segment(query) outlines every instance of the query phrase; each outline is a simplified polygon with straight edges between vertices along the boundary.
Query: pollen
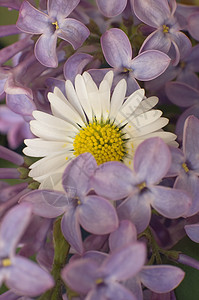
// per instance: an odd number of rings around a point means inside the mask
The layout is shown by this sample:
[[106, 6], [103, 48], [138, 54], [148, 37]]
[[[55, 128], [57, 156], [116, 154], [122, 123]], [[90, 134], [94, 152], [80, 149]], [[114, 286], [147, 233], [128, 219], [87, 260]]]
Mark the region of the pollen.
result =
[[98, 285], [104, 282], [105, 281], [101, 278], [97, 278], [99, 279], [96, 279], [95, 283]]
[[123, 139], [123, 135], [120, 129], [116, 126], [112, 124], [108, 123], [104, 123], [92, 122], [94, 123], [89, 123], [86, 127], [81, 129], [79, 133], [76, 136], [73, 143], [74, 149], [74, 155], [77, 156], [83, 153], [88, 152], [92, 154], [95, 158], [98, 165], [99, 165], [105, 162], [112, 161], [122, 161], [126, 153], [125, 148], [125, 140]]
[[60, 29], [59, 28], [58, 22], [56, 21], [51, 24], [54, 25], [56, 30]]
[[141, 183], [136, 186], [138, 187], [140, 191], [144, 189], [146, 187], [146, 183], [144, 182]]
[[164, 33], [168, 33], [169, 31], [169, 27], [166, 25], [161, 26], [163, 27], [163, 31]]
[[3, 267], [7, 267], [11, 265], [11, 260], [8, 258], [6, 258], [2, 260], [1, 263]]
[[188, 173], [189, 171], [189, 169], [186, 163], [183, 163], [182, 166], [185, 172]]

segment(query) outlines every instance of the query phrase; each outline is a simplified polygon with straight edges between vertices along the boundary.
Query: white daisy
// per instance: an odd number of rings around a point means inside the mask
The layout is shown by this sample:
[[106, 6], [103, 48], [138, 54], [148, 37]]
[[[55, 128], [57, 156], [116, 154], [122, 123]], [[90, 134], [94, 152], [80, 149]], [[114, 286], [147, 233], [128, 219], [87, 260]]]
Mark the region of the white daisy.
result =
[[57, 184], [55, 182], [60, 183], [63, 172], [70, 160], [82, 153], [89, 152], [94, 156], [98, 164], [115, 160], [124, 162], [127, 166], [131, 167], [135, 150], [139, 144], [147, 138], [156, 136], [161, 137], [167, 144], [178, 145], [175, 141], [176, 137], [173, 133], [163, 131], [162, 128], [168, 123], [168, 119], [161, 117], [162, 113], [160, 110], [152, 109], [158, 102], [158, 97], [145, 98], [143, 89], [139, 89], [127, 98], [125, 98], [127, 82], [123, 79], [117, 84], [111, 96], [111, 87], [113, 79], [113, 72], [111, 71], [106, 74], [98, 89], [90, 74], [86, 72], [82, 75], [77, 75], [75, 79], [75, 87], [68, 79], [65, 84], [66, 98], [58, 88], [54, 88], [54, 93], [49, 93], [48, 97], [51, 107], [52, 115], [39, 111], [34, 111], [32, 116], [36, 119], [30, 122], [30, 126], [32, 133], [39, 138], [25, 140], [26, 147], [23, 151], [26, 155], [34, 157], [44, 157], [30, 166], [31, 170], [29, 176], [41, 183], [40, 188], [51, 188]]

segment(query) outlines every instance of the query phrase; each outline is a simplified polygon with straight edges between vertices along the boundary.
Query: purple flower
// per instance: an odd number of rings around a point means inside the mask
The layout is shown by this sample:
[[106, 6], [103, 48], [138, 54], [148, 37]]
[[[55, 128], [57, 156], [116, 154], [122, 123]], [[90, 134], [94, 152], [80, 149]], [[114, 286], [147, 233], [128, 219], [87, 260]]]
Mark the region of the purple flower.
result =
[[[112, 28], [104, 33], [101, 38], [101, 44], [104, 56], [109, 65], [113, 67], [116, 79], [118, 81], [123, 78], [125, 78], [127, 82], [127, 88], [128, 86], [127, 95], [128, 95], [140, 88], [136, 80], [146, 81], [151, 80], [157, 77], [165, 71], [168, 66], [170, 62], [170, 58], [165, 54], [159, 51], [155, 50], [150, 50], [140, 54], [136, 57], [132, 59], [132, 48], [129, 40], [125, 33], [121, 30], [116, 28]], [[98, 70], [94, 73], [91, 69], [91, 73], [95, 75], [95, 73], [104, 72], [104, 70]]]
[[86, 258], [75, 260], [70, 263], [62, 270], [62, 278], [72, 289], [83, 295], [87, 295], [86, 299], [94, 300], [98, 299], [123, 300], [136, 300], [135, 296], [126, 289], [120, 282], [124, 281], [131, 277], [135, 276], [140, 270], [144, 264], [146, 257], [146, 249], [144, 244], [137, 242], [135, 242], [115, 251], [106, 258], [105, 258], [100, 266], [92, 259]]
[[72, 160], [66, 169], [63, 176], [63, 186], [65, 193], [42, 190], [33, 191], [21, 198], [21, 201], [26, 201], [32, 203], [34, 213], [40, 216], [50, 218], [54, 218], [64, 213], [61, 224], [63, 234], [68, 242], [74, 247], [77, 252], [83, 253], [83, 247], [80, 229], [80, 225], [86, 230], [94, 234], [106, 234], [115, 230], [118, 225], [118, 219], [114, 206], [107, 200], [94, 194], [88, 194], [90, 190], [89, 180], [97, 166], [97, 164], [93, 156], [89, 153], [85, 153]]
[[162, 215], [169, 218], [178, 218], [186, 213], [191, 203], [189, 196], [181, 190], [173, 189], [157, 185], [167, 173], [170, 166], [171, 160], [170, 152], [166, 144], [159, 138], [150, 138], [141, 143], [136, 150], [134, 158], [134, 172], [119, 162], [109, 162], [99, 166], [91, 180], [92, 186], [97, 194], [112, 200], [117, 200], [126, 199], [116, 208], [120, 219], [130, 219], [136, 226], [138, 233], [142, 232], [149, 224], [151, 216], [151, 206]]
[[53, 280], [50, 274], [46, 272], [37, 265], [31, 261], [19, 255], [15, 255], [15, 251], [22, 236], [30, 220], [32, 212], [32, 208], [30, 204], [26, 203], [13, 207], [5, 216], [2, 221], [0, 228], [0, 262], [1, 266], [0, 271], [0, 284], [4, 281], [7, 286], [14, 292], [20, 295], [29, 296], [36, 296], [42, 293], [51, 288], [54, 284]]
[[156, 29], [147, 37], [142, 46], [139, 53], [151, 49], [155, 49], [168, 53], [170, 48], [174, 54], [174, 58], [173, 63], [175, 65], [179, 63], [180, 57], [184, 57], [191, 49], [191, 43], [188, 37], [183, 33], [179, 31], [181, 29], [174, 15], [176, 8], [176, 1], [172, 0], [168, 2], [168, 0], [131, 0], [133, 3], [133, 8], [136, 15], [141, 21], [150, 26]]
[[47, 14], [43, 12], [38, 10], [34, 7], [28, 2], [24, 1], [20, 8], [19, 17], [16, 25], [21, 31], [32, 34], [41, 34], [35, 45], [35, 56], [40, 62], [46, 66], [51, 67], [57, 67], [58, 61], [56, 51], [56, 46], [58, 37], [68, 42], [76, 49], [81, 46], [90, 33], [87, 27], [80, 22], [76, 20], [71, 18], [67, 18], [69, 14], [73, 11], [78, 4], [80, 0], [69, 1], [71, 0], [48, 0], [47, 5]]

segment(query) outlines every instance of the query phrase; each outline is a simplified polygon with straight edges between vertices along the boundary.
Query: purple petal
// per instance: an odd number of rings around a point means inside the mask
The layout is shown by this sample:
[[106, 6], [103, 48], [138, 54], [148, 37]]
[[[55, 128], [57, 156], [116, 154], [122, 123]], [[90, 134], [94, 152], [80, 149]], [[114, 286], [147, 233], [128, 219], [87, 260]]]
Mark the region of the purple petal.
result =
[[186, 160], [189, 163], [192, 170], [196, 170], [196, 172], [199, 172], [199, 162], [198, 158], [199, 154], [199, 119], [194, 116], [189, 116], [186, 120], [184, 126], [183, 145], [183, 150], [185, 154]]
[[190, 239], [197, 243], [199, 243], [199, 224], [192, 224], [190, 225], [185, 225], [184, 229], [185, 229], [186, 232]]
[[20, 9], [19, 13], [19, 17], [16, 24], [19, 29], [24, 32], [35, 34], [42, 34], [46, 29], [49, 23], [49, 18], [48, 16], [31, 5], [28, 1], [24, 1], [21, 6]]
[[75, 78], [77, 74], [82, 74], [83, 71], [85, 66], [92, 61], [93, 57], [93, 56], [90, 55], [85, 53], [75, 53], [74, 55], [70, 56], [64, 65], [64, 70], [63, 68], [64, 75], [66, 80], [70, 80], [74, 83]]
[[119, 225], [119, 226], [115, 231], [110, 234], [109, 239], [109, 247], [111, 251], [111, 252], [127, 245], [136, 241], [137, 239], [137, 233], [136, 228], [134, 224], [128, 220], [122, 220]]
[[79, 4], [80, 0], [72, 0], [74, 1], [68, 0], [48, 0], [47, 4], [47, 8], [49, 16], [52, 18], [52, 17], [57, 18], [66, 18], [76, 7]]
[[118, 15], [125, 9], [127, 2], [127, 0], [108, 0], [110, 1], [104, 0], [97, 0], [96, 2], [98, 7], [102, 14], [106, 16], [107, 17], [113, 17]]
[[[75, 194], [73, 195], [82, 195], [86, 194], [89, 190], [90, 189], [89, 182], [90, 184], [90, 179], [94, 173], [97, 167], [97, 164], [95, 158], [89, 153], [84, 153], [80, 155], [77, 158], [73, 159], [67, 167], [63, 175], [63, 179], [62, 183], [66, 193], [73, 191]], [[76, 177], [77, 179], [78, 177], [78, 185], [77, 182]]]
[[193, 14], [189, 17], [188, 22], [188, 30], [192, 37], [198, 41], [199, 41], [199, 34], [198, 30], [199, 22], [199, 12], [197, 12]]
[[116, 282], [112, 283], [106, 288], [106, 289], [102, 291], [102, 298], [97, 299], [95, 296], [89, 300], [101, 300], [105, 299], [104, 296], [106, 296], [106, 299], [115, 300], [115, 299], [120, 300], [137, 300], [137, 298], [127, 289], [123, 285]]
[[79, 223], [78, 224], [78, 219], [76, 211], [76, 209], [72, 208], [71, 208], [67, 210], [63, 216], [61, 222], [61, 226], [62, 232], [65, 238], [70, 245], [80, 254], [84, 253], [83, 252], [83, 245], [82, 240]]
[[101, 38], [101, 44], [102, 50], [106, 60], [110, 66], [115, 67], [127, 67], [132, 57], [132, 48], [128, 38], [125, 33], [121, 30], [117, 28], [112, 28], [104, 33]]
[[42, 34], [40, 38], [37, 41], [35, 45], [35, 55], [38, 61], [42, 64], [48, 67], [53, 67], [53, 68], [57, 67], [58, 63], [58, 61], [56, 51], [57, 36], [55, 32], [53, 35], [53, 33], [49, 31], [44, 34]]
[[184, 83], [178, 82], [170, 82], [166, 84], [166, 93], [170, 101], [179, 106], [184, 107], [188, 107], [197, 103], [198, 103], [199, 97], [199, 91], [188, 85]]
[[173, 33], [172, 38], [175, 42], [179, 50], [180, 54], [180, 58], [183, 59], [191, 52], [192, 45], [190, 39], [182, 32], [178, 32], [180, 31]]
[[20, 198], [20, 202], [26, 202], [31, 203], [33, 207], [33, 211], [36, 215], [48, 218], [54, 218], [62, 214], [65, 210], [68, 204], [67, 197], [66, 195], [62, 193], [44, 190], [37, 190], [29, 193]]
[[10, 150], [7, 148], [0, 145], [0, 158], [3, 159], [7, 160], [19, 166], [23, 164], [24, 163], [24, 159], [23, 156], [11, 150]]
[[21, 115], [28, 116], [32, 116], [32, 113], [36, 108], [31, 96], [31, 99], [24, 88], [24, 90], [21, 94], [17, 94], [17, 91], [15, 95], [13, 92], [15, 90], [16, 92], [16, 88], [13, 88], [12, 93], [14, 94], [9, 94], [9, 91], [7, 92], [6, 99], [7, 106], [14, 112]]
[[170, 60], [169, 56], [162, 52], [155, 50], [150, 50], [143, 52], [134, 58], [131, 63], [131, 68], [133, 69], [133, 73], [136, 79], [144, 81], [152, 80], [160, 75], [166, 70], [170, 63], [171, 58]]
[[161, 51], [167, 54], [171, 46], [171, 39], [168, 38], [162, 31], [162, 29], [159, 29], [153, 32], [146, 38], [139, 51], [139, 53], [143, 52], [147, 50], [157, 50]]
[[93, 195], [89, 196], [87, 196], [82, 199], [82, 205], [80, 204], [77, 208], [78, 220], [82, 227], [89, 232], [95, 234], [107, 234], [115, 230], [118, 226], [118, 219], [116, 211], [112, 204], [106, 200], [100, 197]]
[[173, 147], [169, 147], [172, 157], [172, 162], [170, 166], [170, 168], [166, 176], [173, 177], [179, 175], [182, 171], [183, 170], [182, 165], [185, 161], [185, 158], [183, 152], [178, 148]]
[[158, 138], [153, 138], [147, 139], [147, 140], [140, 144], [136, 150], [134, 158], [134, 169], [140, 179], [147, 182], [147, 184], [153, 184], [159, 182], [161, 178], [165, 176], [168, 171], [169, 168], [171, 163], [171, 155], [168, 146], [164, 143], [162, 139]]
[[97, 278], [97, 264], [94, 263], [92, 259], [84, 259], [76, 260], [68, 264], [62, 271], [61, 275], [64, 281], [69, 287], [78, 292], [81, 293], [85, 294], [89, 292], [95, 285], [95, 281]]
[[135, 181], [133, 172], [127, 167], [123, 164], [119, 162], [108, 162], [99, 166], [96, 170], [94, 175], [91, 179], [91, 185], [97, 194], [106, 198], [113, 200], [118, 200], [124, 198], [130, 194], [132, 190], [132, 188], [131, 184]]
[[165, 293], [170, 291], [174, 289], [180, 284], [183, 279], [185, 275], [184, 271], [177, 267], [168, 265], [163, 265], [165, 266], [145, 266], [139, 274], [141, 282], [148, 288], [153, 291], [157, 293]]
[[134, 195], [130, 197], [120, 205], [117, 209], [119, 219], [122, 220], [128, 219], [129, 220], [136, 226], [137, 232], [138, 234], [145, 230], [146, 228], [149, 224], [151, 216], [151, 209], [150, 205], [151, 197], [151, 193], [142, 193], [144, 194], [140, 196], [138, 195]]
[[25, 296], [37, 296], [43, 293], [47, 290], [53, 287], [54, 283], [54, 281], [51, 276], [51, 275], [42, 269], [35, 263], [25, 258], [18, 256], [16, 256], [13, 260], [13, 265], [10, 269], [10, 273], [8, 277], [7, 277], [5, 281], [6, 285], [10, 288], [15, 292], [21, 294]]
[[101, 267], [104, 271], [106, 275], [106, 278], [108, 278], [115, 281], [117, 280], [118, 281], [122, 280], [123, 281], [135, 275], [140, 271], [144, 264], [146, 259], [146, 248], [145, 244], [138, 242], [134, 242], [136, 243], [126, 245], [126, 246], [112, 253], [104, 262]]
[[1, 256], [8, 256], [13, 252], [14, 252], [17, 245], [24, 232], [30, 221], [32, 213], [32, 207], [31, 205], [27, 203], [22, 203], [24, 204], [17, 205], [10, 209], [3, 219], [0, 228], [0, 238], [2, 242], [0, 244], [0, 248]]
[[79, 48], [87, 38], [89, 36], [90, 32], [86, 26], [79, 21], [71, 18], [66, 18], [68, 19], [64, 19], [59, 25], [60, 25], [60, 30], [57, 31], [57, 36], [66, 41], [70, 43], [73, 47], [75, 49]]
[[133, 4], [133, 9], [137, 17], [143, 22], [153, 27], [158, 27], [163, 24], [165, 19], [169, 18], [170, 13], [170, 9], [167, 0], [132, 0]]
[[199, 191], [199, 178], [195, 174], [191, 174], [185, 175], [187, 174], [183, 174], [176, 179], [174, 187], [185, 191], [189, 194], [192, 199], [192, 203], [187, 213], [186, 212], [186, 216], [190, 216], [194, 215], [199, 212], [199, 197], [198, 199]]
[[155, 186], [157, 187], [152, 187], [151, 190], [154, 196], [153, 200], [152, 205], [160, 214], [168, 218], [173, 219], [178, 218], [186, 214], [188, 211], [191, 204], [191, 200], [189, 196], [184, 191], [160, 186]]
[[199, 44], [197, 44], [197, 45], [193, 47], [191, 52], [190, 55], [187, 56], [184, 60], [189, 66], [190, 67], [192, 71], [197, 72], [199, 72]]

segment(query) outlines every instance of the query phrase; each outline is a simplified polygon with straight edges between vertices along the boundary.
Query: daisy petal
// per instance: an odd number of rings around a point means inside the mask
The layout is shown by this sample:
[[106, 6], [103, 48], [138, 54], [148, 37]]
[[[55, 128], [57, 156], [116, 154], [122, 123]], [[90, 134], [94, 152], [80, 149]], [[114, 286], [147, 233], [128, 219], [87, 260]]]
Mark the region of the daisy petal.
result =
[[115, 88], [113, 92], [113, 94], [111, 98], [111, 106], [109, 118], [111, 119], [115, 119], [115, 117], [120, 109], [124, 100], [126, 92], [127, 86], [126, 81], [123, 79], [119, 81]]

